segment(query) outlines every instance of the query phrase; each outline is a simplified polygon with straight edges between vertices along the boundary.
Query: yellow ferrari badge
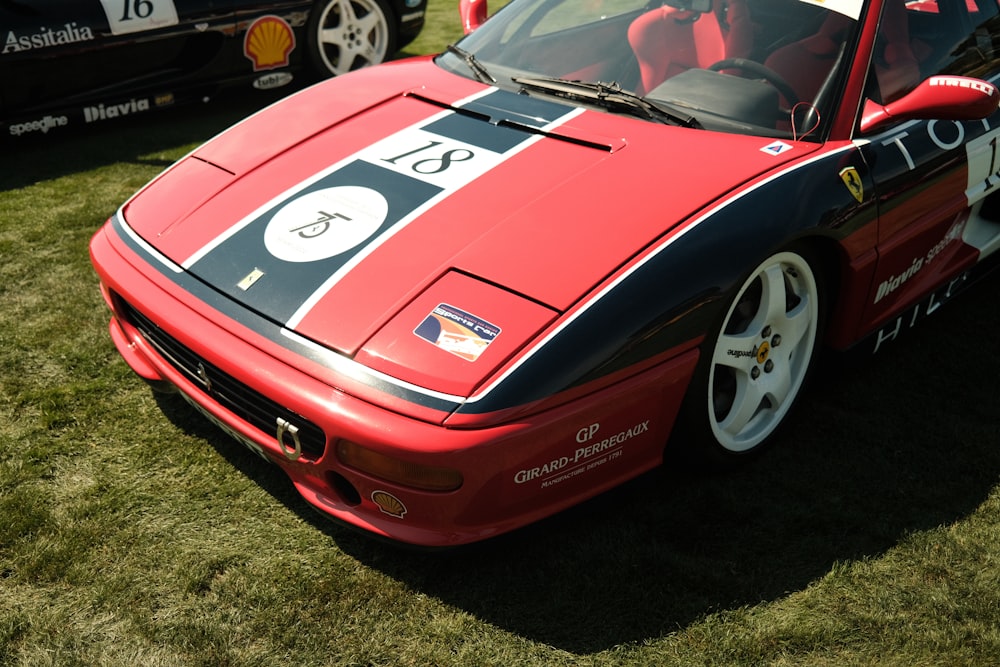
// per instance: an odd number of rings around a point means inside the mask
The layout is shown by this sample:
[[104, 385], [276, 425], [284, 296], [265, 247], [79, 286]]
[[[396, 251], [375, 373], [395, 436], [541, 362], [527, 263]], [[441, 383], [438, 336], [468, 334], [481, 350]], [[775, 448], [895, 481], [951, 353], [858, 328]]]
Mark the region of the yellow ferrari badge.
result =
[[840, 177], [849, 191], [860, 204], [863, 200], [864, 194], [864, 187], [859, 175], [855, 167], [846, 167], [839, 172]]

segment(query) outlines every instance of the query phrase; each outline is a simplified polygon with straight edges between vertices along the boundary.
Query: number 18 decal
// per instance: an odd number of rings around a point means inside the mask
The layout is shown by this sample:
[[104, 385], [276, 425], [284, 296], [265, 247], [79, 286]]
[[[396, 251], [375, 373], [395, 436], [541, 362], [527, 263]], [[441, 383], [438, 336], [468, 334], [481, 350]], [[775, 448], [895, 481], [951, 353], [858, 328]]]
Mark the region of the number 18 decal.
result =
[[504, 155], [487, 149], [419, 129], [412, 129], [387, 138], [362, 152], [359, 157], [372, 163], [439, 187], [450, 190], [463, 185], [496, 166], [503, 161]]
[[178, 24], [178, 17], [173, 0], [101, 0], [101, 1], [113, 35], [120, 35], [156, 29]]

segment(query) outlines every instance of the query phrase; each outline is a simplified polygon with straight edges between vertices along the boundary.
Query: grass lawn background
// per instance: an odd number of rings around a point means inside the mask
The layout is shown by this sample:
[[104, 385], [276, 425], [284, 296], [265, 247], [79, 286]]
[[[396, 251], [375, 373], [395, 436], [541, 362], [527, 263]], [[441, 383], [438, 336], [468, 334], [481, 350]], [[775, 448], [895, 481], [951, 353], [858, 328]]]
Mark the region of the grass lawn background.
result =
[[[787, 428], [781, 445], [748, 469], [701, 477], [661, 470], [543, 523], [481, 545], [440, 554], [399, 550], [330, 523], [309, 510], [277, 467], [266, 466], [175, 398], [154, 397], [117, 356], [107, 334], [107, 316], [87, 254], [87, 240], [122, 201], [170, 163], [261, 104], [260, 98], [237, 94], [234, 98], [0, 147], [0, 665], [730, 665], [1000, 665], [1000, 446], [997, 391], [1000, 363], [989, 332], [999, 330], [996, 277], [982, 282], [880, 355], [863, 361], [830, 357]], [[406, 53], [432, 53], [459, 35], [456, 2], [431, 0], [428, 30]]]

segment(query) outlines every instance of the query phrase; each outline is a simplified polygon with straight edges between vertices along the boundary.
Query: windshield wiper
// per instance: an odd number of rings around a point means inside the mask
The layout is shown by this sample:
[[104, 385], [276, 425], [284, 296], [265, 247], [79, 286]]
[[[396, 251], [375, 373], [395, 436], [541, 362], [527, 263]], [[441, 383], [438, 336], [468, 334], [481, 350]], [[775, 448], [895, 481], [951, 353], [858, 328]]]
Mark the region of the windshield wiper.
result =
[[463, 59], [466, 64], [480, 82], [492, 84], [496, 83], [496, 79], [492, 76], [484, 65], [477, 59], [475, 55], [453, 44], [447, 45], [447, 51], [456, 55]]
[[696, 118], [677, 109], [653, 102], [648, 99], [623, 89], [619, 83], [589, 82], [552, 78], [530, 78], [512, 77], [512, 81], [522, 86], [522, 91], [531, 90], [546, 92], [569, 99], [575, 99], [593, 103], [613, 111], [622, 111], [638, 116], [661, 122], [668, 122], [686, 127], [700, 129], [701, 125]]

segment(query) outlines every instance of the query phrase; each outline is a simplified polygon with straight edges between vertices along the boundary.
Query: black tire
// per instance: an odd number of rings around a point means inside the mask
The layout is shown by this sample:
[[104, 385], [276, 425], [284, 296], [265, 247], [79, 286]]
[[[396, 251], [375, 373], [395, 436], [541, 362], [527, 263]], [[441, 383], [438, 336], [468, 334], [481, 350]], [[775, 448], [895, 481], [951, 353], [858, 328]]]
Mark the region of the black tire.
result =
[[384, 0], [317, 0], [311, 11], [308, 26], [308, 48], [310, 63], [316, 72], [323, 77], [334, 76], [385, 61], [397, 51], [398, 27], [393, 13]]
[[723, 317], [703, 343], [702, 354], [688, 393], [677, 433], [685, 454], [699, 463], [728, 466], [758, 454], [773, 440], [797, 400], [816, 361], [825, 323], [824, 280], [818, 264], [806, 249], [790, 248], [775, 253], [757, 265], [731, 295]]

